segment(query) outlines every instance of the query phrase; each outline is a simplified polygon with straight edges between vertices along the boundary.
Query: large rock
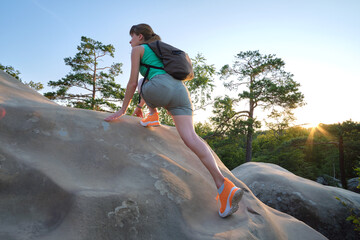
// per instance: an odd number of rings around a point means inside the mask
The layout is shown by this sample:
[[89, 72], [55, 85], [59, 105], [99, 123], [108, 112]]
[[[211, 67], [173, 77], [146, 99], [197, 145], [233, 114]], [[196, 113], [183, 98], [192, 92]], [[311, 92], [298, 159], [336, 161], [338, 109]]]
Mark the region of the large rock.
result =
[[[322, 185], [313, 181], [302, 178], [295, 175], [285, 169], [273, 164], [265, 163], [250, 162], [243, 164], [232, 170], [233, 174], [247, 185], [255, 195], [265, 204], [278, 210], [289, 214], [306, 223], [330, 239], [338, 240], [351, 239], [359, 239], [359, 233], [354, 231], [354, 226], [349, 222], [345, 220], [350, 214], [348, 209], [353, 208], [355, 211], [360, 209], [360, 194], [349, 191], [339, 188]], [[337, 197], [347, 204], [347, 208], [338, 200], [334, 197]]]
[[316, 182], [322, 184], [322, 185], [331, 186], [342, 188], [342, 185], [340, 180], [330, 176], [326, 174], [324, 174], [320, 176], [316, 179]]
[[352, 178], [347, 181], [347, 186], [348, 190], [358, 193], [360, 193], [360, 188], [358, 188], [359, 184], [359, 177], [355, 177], [357, 178]]
[[216, 189], [210, 175], [194, 154], [186, 147], [173, 127], [144, 128], [139, 123], [139, 118], [126, 116], [110, 124], [102, 120], [109, 114], [104, 113], [63, 107], [51, 102], [0, 70], [0, 239], [73, 240], [152, 239], [299, 239], [327, 239], [299, 220], [266, 206], [254, 196], [244, 183], [235, 178], [227, 168], [216, 158], [223, 173], [246, 191], [237, 213], [225, 219], [218, 217], [216, 199]]

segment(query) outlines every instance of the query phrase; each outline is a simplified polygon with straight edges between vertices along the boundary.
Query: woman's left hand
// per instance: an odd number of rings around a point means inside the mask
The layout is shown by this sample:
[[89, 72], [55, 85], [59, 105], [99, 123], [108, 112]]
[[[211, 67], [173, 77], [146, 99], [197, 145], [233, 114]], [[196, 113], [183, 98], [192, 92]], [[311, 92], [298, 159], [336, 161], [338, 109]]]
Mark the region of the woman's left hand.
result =
[[119, 111], [115, 113], [104, 119], [105, 121], [110, 122], [115, 120], [121, 117], [125, 114], [123, 110], [119, 110]]
[[137, 107], [134, 111], [133, 116], [137, 116], [138, 117], [143, 118], [143, 113], [141, 108]]

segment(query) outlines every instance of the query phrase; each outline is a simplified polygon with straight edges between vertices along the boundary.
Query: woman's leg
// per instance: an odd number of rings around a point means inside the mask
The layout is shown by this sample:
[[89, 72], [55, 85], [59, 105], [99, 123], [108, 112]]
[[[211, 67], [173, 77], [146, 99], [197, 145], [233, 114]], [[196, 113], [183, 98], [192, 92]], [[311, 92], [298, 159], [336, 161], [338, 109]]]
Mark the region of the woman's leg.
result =
[[212, 176], [217, 187], [220, 188], [224, 182], [224, 177], [220, 171], [212, 154], [209, 148], [200, 138], [196, 133], [194, 129], [193, 123], [193, 119], [191, 115], [175, 115], [172, 116], [175, 123], [176, 128], [185, 144], [196, 154], [204, 165], [208, 170]]

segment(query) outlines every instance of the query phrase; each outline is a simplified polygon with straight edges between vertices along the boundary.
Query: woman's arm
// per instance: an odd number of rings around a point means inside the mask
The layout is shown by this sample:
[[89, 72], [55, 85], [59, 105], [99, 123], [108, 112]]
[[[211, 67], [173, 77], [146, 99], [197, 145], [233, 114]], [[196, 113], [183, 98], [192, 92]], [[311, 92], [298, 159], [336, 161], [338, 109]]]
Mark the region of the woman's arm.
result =
[[129, 82], [128, 82], [122, 107], [121, 109], [123, 109], [125, 113], [131, 100], [137, 87], [138, 81], [140, 64], [141, 56], [144, 52], [144, 48], [140, 46], [137, 46], [132, 49], [131, 58], [131, 72]]
[[136, 89], [137, 88], [139, 72], [141, 58], [144, 52], [144, 48], [140, 46], [137, 46], [132, 49], [131, 56], [131, 69], [130, 78], [128, 82], [122, 106], [120, 110], [112, 115], [106, 118], [105, 117], [105, 121], [111, 121], [116, 119], [120, 117], [125, 114], [128, 107]]

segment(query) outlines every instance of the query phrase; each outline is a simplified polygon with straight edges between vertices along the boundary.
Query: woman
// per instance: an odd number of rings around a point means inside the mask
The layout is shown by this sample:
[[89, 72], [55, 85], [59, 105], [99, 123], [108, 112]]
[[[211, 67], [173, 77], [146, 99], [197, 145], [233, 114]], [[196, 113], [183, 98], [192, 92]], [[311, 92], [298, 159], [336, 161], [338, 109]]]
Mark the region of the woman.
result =
[[[191, 100], [187, 89], [183, 82], [175, 79], [163, 70], [151, 68], [148, 77], [141, 90], [142, 100], [135, 110], [135, 115], [142, 116], [142, 106], [146, 103], [149, 109], [149, 114], [140, 122], [144, 126], [154, 126], [159, 125], [159, 119], [156, 107], [164, 107], [171, 114], [178, 132], [184, 142], [199, 158], [204, 165], [208, 170], [213, 178], [218, 191], [218, 196], [220, 203], [219, 216], [226, 217], [237, 211], [239, 202], [243, 194], [243, 190], [237, 187], [228, 179], [222, 175], [210, 150], [204, 142], [199, 138], [194, 129], [193, 122], [193, 113]], [[119, 111], [106, 118], [105, 121], [112, 121], [124, 115], [138, 85], [139, 70], [144, 77], [146, 71], [146, 67], [140, 66], [140, 62], [145, 64], [162, 67], [164, 67], [160, 59], [155, 54], [145, 43], [161, 40], [159, 36], [153, 32], [152, 28], [146, 24], [139, 24], [131, 27], [130, 31], [132, 51], [131, 56], [131, 72], [122, 107]]]

